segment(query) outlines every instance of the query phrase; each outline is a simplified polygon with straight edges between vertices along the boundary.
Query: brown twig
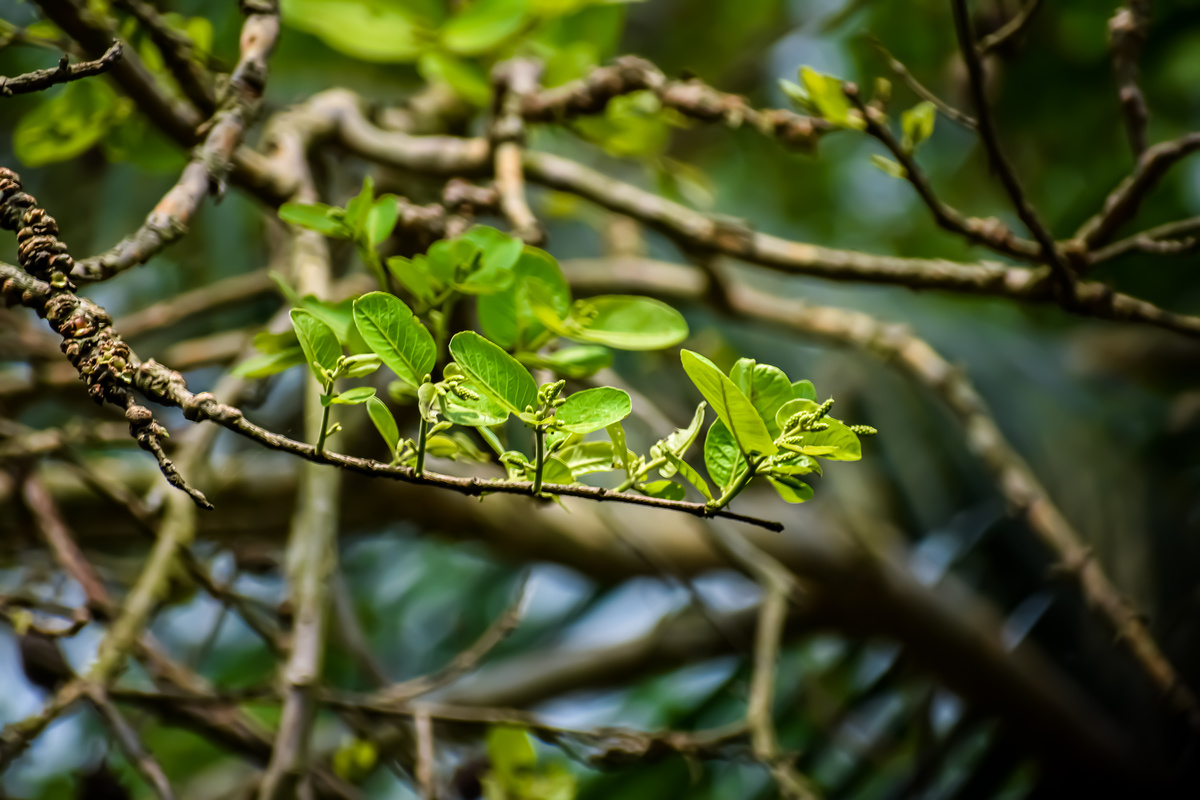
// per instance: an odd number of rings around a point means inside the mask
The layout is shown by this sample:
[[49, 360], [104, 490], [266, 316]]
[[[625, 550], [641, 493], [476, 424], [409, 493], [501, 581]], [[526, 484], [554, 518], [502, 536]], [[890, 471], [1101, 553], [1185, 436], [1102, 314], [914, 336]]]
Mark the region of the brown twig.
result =
[[982, 57], [986, 56], [1020, 34], [1032, 20], [1042, 4], [1042, 0], [1027, 0], [1023, 8], [1006, 23], [997, 30], [981, 39], [977, 45], [978, 54]]
[[520, 580], [514, 599], [505, 610], [469, 648], [459, 653], [445, 666], [434, 673], [387, 687], [370, 695], [370, 702], [376, 706], [402, 705], [445, 686], [476, 668], [496, 646], [506, 639], [519, 623], [526, 592], [528, 577], [527, 572]]
[[492, 72], [496, 113], [489, 137], [494, 149], [494, 171], [501, 209], [512, 226], [513, 234], [528, 244], [538, 245], [544, 242], [546, 233], [528, 206], [522, 164], [525, 130], [521, 109], [523, 99], [536, 91], [541, 70], [541, 64], [533, 59], [520, 58], [500, 63]]
[[1093, 250], [1109, 242], [1123, 224], [1135, 216], [1143, 200], [1172, 166], [1182, 159], [1200, 149], [1200, 133], [1191, 133], [1174, 140], [1160, 143], [1149, 148], [1141, 154], [1134, 169], [1107, 197], [1100, 212], [1087, 220], [1074, 235], [1073, 239], [1082, 243], [1087, 250]]
[[1151, 0], [1130, 0], [1127, 4], [1117, 9], [1108, 24], [1108, 29], [1113, 65], [1126, 131], [1134, 157], [1140, 160], [1147, 147], [1147, 127], [1149, 113], [1145, 97], [1140, 87], [1138, 61], [1149, 37], [1151, 9]]
[[177, 324], [186, 319], [237, 303], [241, 303], [275, 290], [275, 285], [264, 269], [230, 277], [191, 291], [180, 294], [119, 318], [114, 324], [124, 337], [132, 339], [157, 329]]
[[906, 149], [895, 139], [882, 112], [862, 102], [857, 85], [845, 83], [843, 90], [847, 97], [862, 115], [866, 126], [866, 132], [883, 143], [904, 169], [906, 179], [913, 187], [933, 215], [936, 222], [943, 229], [963, 236], [973, 243], [985, 246], [1002, 254], [1028, 261], [1040, 261], [1043, 252], [1036, 242], [1016, 237], [1008, 227], [998, 221], [966, 217], [954, 208], [947, 205], [938, 198], [927, 178], [917, 164], [912, 152]]
[[[21, 190], [19, 175], [0, 166], [0, 227], [17, 232], [20, 267], [45, 289], [36, 293], [20, 288], [14, 276], [2, 282], [0, 293], [10, 297], [18, 295], [37, 308], [62, 338], [64, 353], [88, 386], [88, 394], [98, 402], [111, 404], [123, 409], [130, 426], [130, 434], [142, 448], [152, 453], [169, 482], [189, 495], [199, 506], [211, 507], [202, 494], [189, 486], [163, 451], [160, 439], [167, 433], [147, 408], [136, 403], [128, 381], [131, 353], [120, 339], [111, 335], [111, 318], [100, 309], [79, 298], [69, 278], [74, 263], [65, 246], [58, 238], [57, 222], [31, 196]], [[90, 313], [85, 317], [75, 312], [89, 305]]]
[[1089, 253], [1087, 258], [1090, 267], [1135, 251], [1161, 255], [1178, 255], [1192, 252], [1200, 243], [1200, 237], [1190, 235], [1200, 233], [1200, 216], [1169, 223], [1146, 230]]
[[155, 8], [144, 0], [118, 0], [117, 5], [130, 13], [149, 33], [151, 39], [158, 49], [164, 63], [183, 92], [204, 117], [211, 115], [217, 107], [217, 101], [212, 86], [212, 78], [196, 57], [195, 44], [188, 35], [167, 23]]
[[82, 62], [71, 65], [67, 55], [63, 54], [57, 67], [27, 73], [11, 78], [0, 76], [0, 96], [10, 96], [40, 91], [52, 86], [104, 73], [110, 69], [122, 57], [123, 47], [119, 41], [113, 41], [107, 51], [99, 58], [93, 61]]
[[1076, 292], [1074, 271], [1059, 252], [1056, 243], [1029, 201], [1011, 165], [1003, 153], [987, 99], [983, 66], [975, 40], [965, 0], [951, 0], [955, 28], [961, 53], [966, 64], [972, 94], [976, 107], [979, 134], [988, 156], [989, 162], [1003, 185], [1017, 214], [1042, 249], [1042, 262], [1050, 266], [1060, 300], [1069, 305], [1074, 304]]
[[867, 40], [886, 62], [888, 66], [905, 84], [915, 94], [922, 99], [933, 104], [942, 115], [970, 131], [976, 131], [978, 123], [975, 119], [950, 105], [927, 88], [915, 78], [904, 63], [900, 61], [890, 52], [879, 38], [873, 35], [868, 35]]
[[175, 794], [160, 764], [146, 749], [137, 733], [108, 696], [104, 686], [89, 684], [86, 691], [89, 698], [97, 707], [131, 765], [147, 782], [160, 800], [174, 800]]
[[267, 59], [278, 37], [279, 25], [278, 12], [274, 3], [262, 1], [250, 9], [242, 30], [240, 57], [215, 114], [205, 125], [204, 141], [184, 169], [178, 181], [163, 197], [136, 232], [128, 236], [107, 252], [78, 262], [75, 266], [74, 277], [88, 281], [104, 280], [129, 268], [145, 262], [186, 233], [191, 220], [205, 196], [211, 192], [220, 200], [237, 150], [261, 100], [267, 72]]

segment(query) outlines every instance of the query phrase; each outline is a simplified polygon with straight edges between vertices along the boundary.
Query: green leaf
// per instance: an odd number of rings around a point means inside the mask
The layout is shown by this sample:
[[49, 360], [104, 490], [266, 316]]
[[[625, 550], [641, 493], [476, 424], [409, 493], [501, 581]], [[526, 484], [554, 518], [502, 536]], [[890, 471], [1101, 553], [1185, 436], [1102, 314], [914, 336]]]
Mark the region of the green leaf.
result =
[[679, 474], [683, 477], [701, 493], [707, 501], [712, 502], [714, 499], [710, 488], [702, 476], [689, 464], [685, 461], [669, 453], [668, 452], [667, 457], [671, 462]]
[[621, 462], [622, 466], [629, 477], [633, 477], [633, 470], [634, 460], [627, 447], [625, 434], [620, 421], [606, 426], [606, 430], [612, 443], [614, 453]]
[[430, 303], [436, 295], [436, 290], [433, 277], [430, 273], [427, 261], [422, 255], [411, 259], [395, 256], [387, 259], [386, 264], [389, 271], [399, 282], [406, 289], [417, 299], [426, 303]]
[[476, 246], [480, 253], [480, 261], [478, 270], [461, 283], [469, 293], [483, 294], [501, 290], [510, 286], [514, 278], [512, 271], [523, 253], [524, 245], [521, 240], [490, 226], [476, 225], [466, 231], [458, 238]]
[[371, 207], [366, 222], [367, 243], [369, 247], [373, 249], [386, 240], [392, 233], [399, 217], [399, 201], [394, 195], [386, 195], [376, 200]]
[[[697, 407], [691, 422], [686, 428], [678, 428], [670, 434], [651, 447], [650, 454], [652, 459], [659, 459], [669, 453], [681, 459], [694, 442], [702, 425], [707, 404], [702, 401]], [[668, 463], [659, 469], [660, 474], [667, 479], [675, 474], [675, 469], [668, 459]]]
[[660, 480], [643, 484], [638, 490], [649, 496], [667, 500], [680, 501], [686, 497], [686, 489], [681, 484], [668, 480]]
[[807, 103], [814, 113], [835, 125], [861, 130], [866, 126], [860, 116], [851, 114], [851, 105], [842, 88], [842, 83], [838, 78], [820, 73], [806, 66], [801, 69], [800, 78], [807, 97]]
[[812, 498], [814, 494], [813, 489], [808, 484], [793, 477], [785, 475], [768, 476], [768, 480], [783, 500], [789, 503], [802, 503]]
[[879, 154], [872, 154], [870, 157], [871, 164], [893, 178], [901, 179], [905, 179], [908, 173], [904, 166], [886, 157]]
[[576, 477], [589, 474], [614, 470], [618, 468], [614, 463], [614, 451], [613, 444], [608, 441], [594, 441], [576, 444], [565, 447], [556, 453], [557, 457], [566, 463]]
[[345, 210], [320, 203], [313, 204], [285, 203], [280, 208], [278, 214], [281, 221], [315, 231], [330, 238], [349, 238], [353, 232], [344, 222]]
[[250, 379], [261, 379], [284, 371], [294, 366], [306, 363], [306, 358], [304, 352], [298, 345], [290, 348], [268, 353], [253, 356], [239, 363], [232, 371], [234, 375]]
[[923, 101], [901, 114], [902, 141], [902, 148], [907, 152], [911, 153], [925, 140], [931, 136], [935, 126], [937, 110], [935, 104], [929, 101]]
[[585, 379], [610, 366], [612, 362], [612, 352], [608, 348], [597, 345], [584, 345], [565, 348], [546, 354], [518, 353], [516, 358], [528, 366], [552, 369], [557, 376], [576, 380]]
[[342, 370], [342, 375], [352, 378], [361, 377], [372, 373], [377, 370], [382, 363], [382, 359], [373, 353], [369, 354], [354, 355], [346, 358]]
[[359, 297], [353, 304], [353, 320], [364, 340], [375, 354], [402, 379], [416, 386], [421, 384], [425, 375], [430, 373], [436, 361], [436, 347], [432, 337], [404, 302], [389, 293], [372, 292]]
[[527, 0], [476, 0], [442, 26], [441, 41], [447, 50], [460, 55], [478, 55], [488, 52], [519, 31], [524, 24], [527, 8]]
[[348, 202], [345, 211], [345, 222], [351, 230], [354, 237], [358, 239], [367, 240], [367, 230], [368, 218], [374, 203], [374, 184], [372, 176], [366, 175], [360, 193]]
[[333, 397], [331, 402], [335, 404], [350, 405], [362, 404], [374, 397], [376, 391], [374, 387], [362, 386], [353, 388]]
[[705, 441], [704, 452], [705, 465], [710, 477], [719, 487], [728, 488], [747, 468], [746, 460], [724, 423], [719, 419], [714, 421], [710, 427]]
[[685, 340], [688, 334], [687, 323], [679, 312], [663, 302], [650, 298], [635, 296], [608, 295], [589, 298], [578, 302], [560, 334], [577, 341], [592, 342], [623, 350], [656, 350], [674, 346]]
[[309, 312], [302, 309], [291, 309], [290, 316], [306, 360], [313, 374], [321, 385], [325, 385], [325, 377], [322, 373], [322, 368], [332, 373], [337, 367], [338, 360], [342, 354], [341, 346], [333, 329]]
[[500, 424], [508, 418], [509, 411], [482, 392], [477, 384], [468, 381], [460, 384], [460, 387], [473, 391], [478, 399], [472, 399], [456, 395], [452, 392], [447, 392], [440, 400], [442, 414], [445, 419], [455, 424], [471, 427], [486, 427]]
[[794, 398], [799, 399], [807, 399], [815, 402], [817, 397], [815, 387], [811, 381], [807, 380], [801, 380], [792, 384], [792, 389]]
[[730, 378], [751, 402], [767, 426], [768, 432], [773, 438], [778, 437], [780, 431], [775, 419], [778, 409], [794, 397], [792, 385], [785, 373], [776, 367], [764, 364], [758, 364], [752, 359], [744, 358], [736, 362], [730, 373]]
[[398, 447], [400, 439], [399, 429], [393, 415], [384, 402], [377, 397], [372, 397], [367, 400], [367, 411], [374, 425], [387, 445], [390, 452], [394, 455]]
[[290, 329], [276, 334], [266, 330], [257, 332], [253, 338], [253, 345], [260, 353], [269, 354], [278, 353], [298, 347], [298, 340], [294, 330]]
[[286, 25], [315, 35], [333, 49], [362, 60], [390, 63], [412, 62], [424, 48], [422, 20], [400, 3], [383, 3], [372, 0], [341, 0], [335, 3], [328, 0], [281, 0], [282, 19]]
[[759, 453], [773, 456], [778, 450], [763, 420], [744, 393], [710, 361], [697, 353], [686, 349], [681, 351], [681, 358], [685, 371], [731, 433], [741, 451], [746, 454]]
[[473, 331], [462, 331], [453, 337], [449, 346], [450, 352], [457, 364], [483, 393], [512, 413], [519, 414], [537, 403], [537, 385], [528, 370], [502, 349]]
[[536, 765], [537, 757], [536, 751], [528, 735], [523, 729], [509, 726], [494, 726], [488, 730], [487, 741], [487, 753], [493, 768], [503, 779], [531, 769]]
[[432, 383], [422, 383], [418, 388], [417, 395], [419, 413], [423, 420], [429, 423], [436, 423], [438, 411], [434, 407], [438, 401], [439, 393], [436, 386]]
[[82, 154], [104, 139], [110, 128], [129, 115], [132, 106], [128, 100], [119, 97], [106, 80], [87, 79], [69, 83], [53, 96], [43, 99], [18, 121], [12, 133], [12, 145], [15, 156], [28, 166], [33, 167], [71, 159]]
[[555, 418], [563, 429], [576, 433], [585, 434], [598, 430], [623, 419], [631, 413], [631, 399], [625, 391], [611, 387], [597, 387], [569, 395], [565, 401], [555, 412]]
[[485, 72], [472, 62], [460, 59], [448, 53], [439, 51], [429, 51], [421, 56], [418, 66], [421, 75], [428, 83], [443, 83], [449, 85], [461, 98], [478, 107], [487, 107], [491, 100], [492, 89]]
[[[850, 430], [844, 423], [827, 415], [822, 421], [830, 426], [825, 430], [800, 434], [802, 441], [797, 445], [785, 445], [786, 449], [831, 460], [844, 461], [855, 461], [861, 459], [861, 444], [857, 435]], [[790, 417], [798, 413], [816, 411], [820, 406], [814, 401], [803, 399], [795, 399], [781, 407], [777, 414], [777, 421], [781, 429]]]
[[488, 337], [507, 349], [532, 342], [546, 329], [534, 309], [530, 286], [535, 282], [539, 289], [532, 292], [541, 306], [549, 307], [559, 320], [567, 315], [571, 301], [570, 289], [555, 259], [543, 250], [525, 246], [512, 268], [512, 283], [501, 292], [480, 297], [476, 305], [481, 328]]
[[[568, 464], [555, 455], [545, 458], [543, 465], [543, 474], [542, 478], [544, 483], [562, 484], [569, 485], [576, 481], [575, 475]], [[529, 477], [532, 481], [533, 474], [531, 470]]]

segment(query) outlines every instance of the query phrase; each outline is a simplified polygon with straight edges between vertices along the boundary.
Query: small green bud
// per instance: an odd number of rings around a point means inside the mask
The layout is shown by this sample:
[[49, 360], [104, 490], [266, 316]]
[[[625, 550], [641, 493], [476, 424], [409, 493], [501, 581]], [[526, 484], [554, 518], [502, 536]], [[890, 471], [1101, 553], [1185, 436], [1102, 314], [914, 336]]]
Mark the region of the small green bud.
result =
[[868, 425], [852, 425], [848, 427], [850, 431], [858, 435], [874, 435], [878, 433], [877, 429]]

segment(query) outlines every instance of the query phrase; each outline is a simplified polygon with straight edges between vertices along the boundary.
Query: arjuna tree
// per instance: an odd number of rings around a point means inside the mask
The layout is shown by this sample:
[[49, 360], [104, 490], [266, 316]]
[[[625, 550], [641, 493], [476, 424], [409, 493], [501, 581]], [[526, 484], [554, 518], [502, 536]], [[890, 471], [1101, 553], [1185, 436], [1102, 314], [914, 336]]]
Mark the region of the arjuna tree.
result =
[[40, 0], [0, 2], [0, 296], [0, 686], [0, 795], [17, 797], [592, 798], [1193, 797], [1198, 790], [1200, 631], [1197, 627], [1200, 283], [1188, 272], [1200, 235], [1197, 14], [1183, 4], [936, 0], [909, 3], [754, 0]]

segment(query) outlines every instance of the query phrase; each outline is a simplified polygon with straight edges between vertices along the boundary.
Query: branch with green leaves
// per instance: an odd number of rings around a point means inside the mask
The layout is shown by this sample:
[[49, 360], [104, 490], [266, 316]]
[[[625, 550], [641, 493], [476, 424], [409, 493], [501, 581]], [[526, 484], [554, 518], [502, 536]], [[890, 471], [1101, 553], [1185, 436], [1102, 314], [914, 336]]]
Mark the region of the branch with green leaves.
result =
[[[822, 471], [818, 459], [855, 460], [862, 456], [858, 435], [875, 432], [866, 426], [850, 426], [828, 416], [833, 400], [818, 404], [810, 381], [792, 382], [780, 369], [744, 358], [727, 375], [698, 353], [682, 350], [682, 366], [717, 415], [703, 445], [707, 478], [684, 459], [703, 426], [705, 403], [700, 404], [690, 424], [660, 439], [644, 456], [629, 450], [621, 421], [632, 412], [628, 393], [606, 385], [566, 394], [566, 380], [589, 377], [612, 362], [610, 349], [653, 350], [675, 346], [688, 335], [687, 324], [678, 312], [655, 299], [612, 294], [575, 302], [555, 258], [493, 228], [475, 226], [459, 237], [438, 241], [423, 256], [387, 259], [385, 274], [373, 246], [388, 236], [396, 218], [388, 198], [373, 199], [370, 184], [346, 208], [288, 205], [280, 211], [285, 220], [354, 241], [384, 288], [394, 283], [414, 301], [416, 311], [390, 291], [375, 291], [335, 304], [300, 296], [281, 283], [292, 304], [293, 336], [259, 337], [264, 356], [240, 366], [241, 373], [262, 376], [305, 362], [321, 388], [325, 417], [315, 444], [316, 455], [325, 456], [327, 439], [339, 429], [326, 423], [332, 405], [363, 405], [388, 448], [391, 468], [407, 469], [417, 479], [437, 479], [426, 467], [429, 457], [485, 461], [490, 447], [508, 480], [487, 483], [482, 492], [521, 488], [536, 496], [557, 496], [589, 474], [623, 472], [619, 486], [606, 497], [639, 496], [672, 504], [684, 502], [689, 484], [704, 498], [703, 515], [723, 512], [754, 479], [763, 478], [789, 503], [811, 499], [813, 490], [799, 476]], [[417, 405], [418, 427], [414, 437], [404, 437], [393, 411], [372, 385], [336, 390], [340, 378], [365, 378], [383, 365], [395, 375], [387, 390], [394, 405]], [[448, 324], [456, 304], [472, 298], [480, 331], [462, 330], [449, 337]], [[538, 385], [528, 367], [551, 372], [558, 379]], [[523, 446], [510, 420], [521, 424], [532, 434]], [[587, 436], [606, 431], [607, 440]], [[581, 344], [558, 347], [563, 339]]]

